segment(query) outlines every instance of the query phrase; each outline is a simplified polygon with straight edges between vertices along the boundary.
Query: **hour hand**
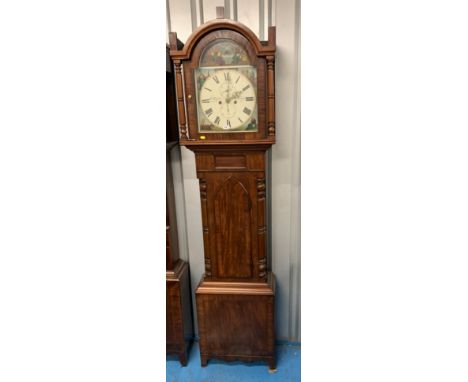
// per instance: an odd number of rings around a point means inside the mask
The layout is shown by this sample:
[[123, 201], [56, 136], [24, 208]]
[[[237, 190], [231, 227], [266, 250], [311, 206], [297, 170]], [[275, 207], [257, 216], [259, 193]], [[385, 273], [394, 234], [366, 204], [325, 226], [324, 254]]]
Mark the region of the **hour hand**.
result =
[[242, 92], [241, 91], [237, 91], [233, 93], [232, 96], [231, 96], [226, 99], [226, 101], [228, 104], [231, 100], [236, 99], [240, 99], [239, 97]]
[[208, 103], [219, 100], [221, 99], [218, 97], [211, 97], [209, 98], [205, 98], [201, 100], [201, 103]]
[[231, 98], [232, 99], [237, 98], [235, 99], [239, 99], [240, 95], [241, 95], [242, 91], [238, 91], [234, 92]]

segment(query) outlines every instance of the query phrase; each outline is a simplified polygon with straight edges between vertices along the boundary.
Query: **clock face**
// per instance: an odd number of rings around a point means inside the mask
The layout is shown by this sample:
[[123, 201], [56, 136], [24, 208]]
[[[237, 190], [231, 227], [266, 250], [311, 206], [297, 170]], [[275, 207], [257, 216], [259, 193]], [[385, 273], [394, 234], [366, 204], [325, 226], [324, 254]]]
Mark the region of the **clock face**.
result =
[[197, 93], [198, 121], [198, 130], [203, 133], [210, 132], [222, 133], [237, 132], [257, 132], [257, 103], [256, 80], [256, 69], [251, 66], [225, 67], [202, 67], [196, 69]]

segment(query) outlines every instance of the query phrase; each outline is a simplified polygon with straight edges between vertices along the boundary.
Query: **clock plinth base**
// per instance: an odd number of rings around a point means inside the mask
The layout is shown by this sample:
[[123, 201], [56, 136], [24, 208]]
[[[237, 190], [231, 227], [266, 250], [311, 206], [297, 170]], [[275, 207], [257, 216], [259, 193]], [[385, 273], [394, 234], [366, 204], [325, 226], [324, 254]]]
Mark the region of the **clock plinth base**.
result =
[[275, 369], [276, 365], [275, 349], [274, 318], [275, 278], [270, 272], [266, 282], [244, 282], [210, 281], [203, 278], [196, 291], [196, 300], [199, 328], [201, 365], [205, 367], [209, 359], [220, 359], [226, 361], [258, 362], [262, 361], [267, 362], [270, 369]]

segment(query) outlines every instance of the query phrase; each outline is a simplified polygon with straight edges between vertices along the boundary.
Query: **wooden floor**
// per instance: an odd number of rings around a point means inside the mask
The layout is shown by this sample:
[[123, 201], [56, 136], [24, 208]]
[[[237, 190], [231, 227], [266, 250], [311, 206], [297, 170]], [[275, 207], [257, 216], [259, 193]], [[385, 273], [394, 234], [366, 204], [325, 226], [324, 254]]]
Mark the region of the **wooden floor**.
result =
[[202, 368], [200, 364], [200, 357], [198, 343], [194, 342], [190, 351], [188, 364], [185, 368], [181, 366], [177, 358], [170, 356], [167, 357], [166, 366], [166, 382], [173, 382], [242, 382], [246, 381], [271, 382], [300, 382], [301, 353], [299, 345], [277, 345], [277, 368], [275, 372], [269, 372], [267, 364], [259, 363], [246, 364], [239, 362], [226, 363], [222, 361], [210, 360], [207, 366]]

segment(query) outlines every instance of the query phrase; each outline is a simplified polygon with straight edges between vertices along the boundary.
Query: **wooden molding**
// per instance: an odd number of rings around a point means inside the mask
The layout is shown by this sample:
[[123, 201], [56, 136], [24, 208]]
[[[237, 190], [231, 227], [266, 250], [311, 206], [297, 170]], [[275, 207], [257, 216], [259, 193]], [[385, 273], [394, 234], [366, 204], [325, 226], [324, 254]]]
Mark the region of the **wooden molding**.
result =
[[191, 140], [183, 141], [180, 142], [180, 145], [185, 146], [191, 150], [195, 152], [202, 151], [214, 151], [219, 150], [223, 151], [230, 150], [268, 150], [276, 141], [269, 139], [271, 140], [241, 141], [237, 142], [233, 141], [211, 141], [207, 142]]
[[276, 287], [275, 278], [271, 272], [268, 272], [266, 281], [253, 282], [251, 281], [246, 282], [222, 281], [212, 281], [203, 277], [196, 291], [196, 294], [225, 294], [248, 295], [275, 295], [275, 291]]

